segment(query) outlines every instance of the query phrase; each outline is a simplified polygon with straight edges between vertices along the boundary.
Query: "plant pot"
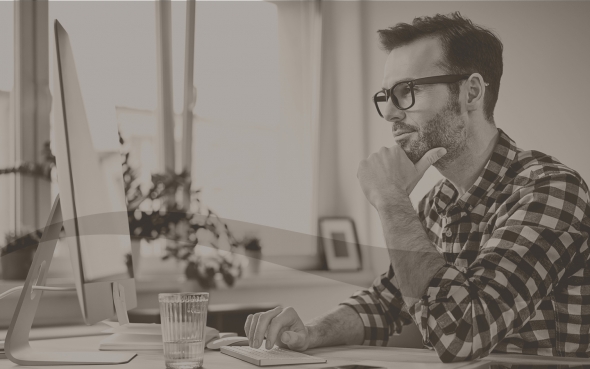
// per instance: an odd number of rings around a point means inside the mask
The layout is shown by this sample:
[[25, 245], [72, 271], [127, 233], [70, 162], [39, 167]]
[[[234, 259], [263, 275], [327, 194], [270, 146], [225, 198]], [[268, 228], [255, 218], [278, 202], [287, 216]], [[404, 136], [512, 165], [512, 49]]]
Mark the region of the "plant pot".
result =
[[131, 243], [132, 269], [134, 278], [137, 278], [139, 270], [140, 262], [140, 253], [141, 239], [137, 238], [131, 238]]
[[260, 272], [261, 261], [262, 257], [262, 253], [261, 251], [257, 251], [245, 250], [245, 255], [248, 259], [248, 263], [247, 270], [248, 274], [253, 275], [258, 275]]
[[179, 292], [209, 292], [209, 289], [203, 288], [201, 284], [195, 279], [189, 279], [183, 276], [180, 280], [179, 283]]
[[36, 245], [33, 246], [25, 247], [7, 254], [0, 257], [0, 262], [2, 274], [2, 279], [7, 280], [26, 280], [28, 273], [33, 261], [34, 254], [36, 250]]

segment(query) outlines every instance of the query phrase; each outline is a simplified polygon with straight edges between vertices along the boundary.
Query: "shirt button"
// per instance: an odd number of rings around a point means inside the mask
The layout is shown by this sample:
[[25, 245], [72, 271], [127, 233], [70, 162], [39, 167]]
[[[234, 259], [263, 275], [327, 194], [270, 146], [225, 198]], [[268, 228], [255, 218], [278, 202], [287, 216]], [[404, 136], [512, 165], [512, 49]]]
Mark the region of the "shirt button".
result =
[[451, 237], [452, 235], [452, 231], [449, 229], [447, 229], [446, 233], [445, 233], [447, 237]]

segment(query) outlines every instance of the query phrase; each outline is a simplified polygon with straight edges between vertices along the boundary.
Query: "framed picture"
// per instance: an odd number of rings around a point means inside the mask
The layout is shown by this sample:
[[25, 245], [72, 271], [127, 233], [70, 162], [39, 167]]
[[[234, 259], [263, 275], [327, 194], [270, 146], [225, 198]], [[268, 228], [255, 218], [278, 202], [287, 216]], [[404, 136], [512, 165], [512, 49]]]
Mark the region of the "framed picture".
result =
[[328, 270], [341, 271], [360, 270], [362, 266], [358, 237], [353, 219], [346, 217], [323, 217], [319, 219], [319, 232], [321, 248], [325, 257], [326, 265]]

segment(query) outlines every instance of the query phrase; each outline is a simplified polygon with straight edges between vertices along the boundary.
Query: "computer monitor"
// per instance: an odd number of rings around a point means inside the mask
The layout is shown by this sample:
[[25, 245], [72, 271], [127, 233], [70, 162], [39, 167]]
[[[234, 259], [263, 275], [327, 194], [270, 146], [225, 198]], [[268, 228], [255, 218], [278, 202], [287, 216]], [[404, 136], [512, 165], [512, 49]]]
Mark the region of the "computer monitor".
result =
[[[125, 253], [131, 248], [126, 204], [124, 194], [122, 168], [120, 156], [113, 161], [99, 161], [99, 154], [95, 151], [89, 127], [75, 65], [73, 53], [68, 34], [57, 20], [55, 24], [56, 46], [55, 102], [54, 107], [55, 151], [61, 208], [78, 294], [83, 315], [87, 324], [92, 324], [110, 317], [114, 315], [111, 287], [112, 282], [116, 281], [124, 286], [128, 309], [136, 306], [135, 283], [128, 275], [125, 263]], [[117, 131], [105, 136], [117, 139]], [[114, 125], [105, 125], [103, 130], [109, 127], [116, 129]]]
[[[63, 224], [72, 261], [74, 279], [84, 320], [89, 325], [116, 315], [121, 323], [128, 323], [126, 310], [136, 307], [136, 295], [134, 279], [128, 276], [125, 264], [125, 252], [130, 249], [130, 239], [122, 176], [122, 168], [120, 159], [101, 164], [91, 136], [75, 65], [72, 48], [67, 32], [56, 19], [55, 24], [55, 75], [54, 106], [55, 150], [59, 190], [59, 196], [53, 207], [18, 303], [6, 340], [5, 349], [7, 357], [19, 365], [94, 364], [112, 364], [129, 362], [136, 354], [124, 352], [85, 352], [37, 351], [29, 345], [29, 334], [41, 294], [32, 287], [45, 284], [47, 271]], [[117, 138], [116, 132], [111, 136]]]

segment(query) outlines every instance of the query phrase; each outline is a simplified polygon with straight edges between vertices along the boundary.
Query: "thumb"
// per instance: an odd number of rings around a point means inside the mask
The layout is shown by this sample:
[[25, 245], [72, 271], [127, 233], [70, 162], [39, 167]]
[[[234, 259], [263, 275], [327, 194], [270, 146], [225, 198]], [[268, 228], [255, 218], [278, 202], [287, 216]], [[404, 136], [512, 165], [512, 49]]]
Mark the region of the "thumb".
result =
[[446, 149], [442, 147], [432, 149], [425, 154], [415, 165], [416, 169], [420, 175], [423, 175], [429, 167], [435, 163], [447, 153]]
[[281, 340], [284, 344], [288, 346], [289, 349], [294, 350], [299, 350], [303, 348], [305, 344], [305, 336], [303, 333], [299, 333], [292, 331], [285, 331], [281, 336]]

